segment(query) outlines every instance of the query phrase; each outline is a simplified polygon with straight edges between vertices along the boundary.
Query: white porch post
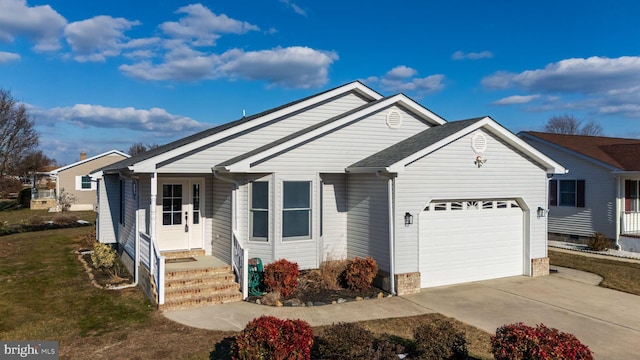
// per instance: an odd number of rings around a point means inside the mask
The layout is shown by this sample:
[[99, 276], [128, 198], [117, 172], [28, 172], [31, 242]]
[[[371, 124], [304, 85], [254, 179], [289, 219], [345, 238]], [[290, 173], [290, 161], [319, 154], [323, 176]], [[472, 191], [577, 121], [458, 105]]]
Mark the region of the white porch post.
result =
[[151, 173], [150, 197], [149, 220], [150, 220], [149, 233], [152, 242], [156, 242], [156, 213], [157, 191], [157, 173]]

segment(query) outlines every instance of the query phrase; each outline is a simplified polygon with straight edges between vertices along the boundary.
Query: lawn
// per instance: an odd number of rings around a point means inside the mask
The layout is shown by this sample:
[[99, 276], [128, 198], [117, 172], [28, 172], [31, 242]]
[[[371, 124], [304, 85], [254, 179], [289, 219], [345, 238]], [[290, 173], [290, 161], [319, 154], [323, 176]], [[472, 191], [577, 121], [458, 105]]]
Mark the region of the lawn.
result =
[[590, 272], [602, 276], [604, 280], [599, 284], [601, 286], [625, 292], [636, 295], [640, 295], [640, 263], [619, 261], [618, 260], [589, 257], [581, 255], [557, 251], [550, 249], [549, 252], [550, 264]]

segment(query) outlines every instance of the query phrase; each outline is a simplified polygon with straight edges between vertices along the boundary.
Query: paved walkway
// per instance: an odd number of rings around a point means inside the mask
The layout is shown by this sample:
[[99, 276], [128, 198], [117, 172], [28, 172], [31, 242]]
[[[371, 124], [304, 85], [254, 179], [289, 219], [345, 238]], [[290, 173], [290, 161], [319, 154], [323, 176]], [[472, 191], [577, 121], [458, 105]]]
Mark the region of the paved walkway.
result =
[[282, 318], [305, 320], [313, 326], [326, 325], [338, 322], [352, 322], [383, 318], [412, 316], [435, 312], [452, 317], [491, 333], [503, 324], [522, 322], [532, 326], [541, 323], [575, 335], [592, 349], [596, 359], [638, 359], [640, 352], [640, 297], [596, 286], [602, 279], [596, 275], [570, 269], [555, 267], [558, 271], [549, 276], [533, 278], [522, 276], [457, 285], [424, 289], [419, 294], [314, 307], [271, 307], [244, 302], [212, 306], [194, 309], [171, 311], [164, 313], [167, 318], [192, 327], [239, 332], [251, 320], [262, 315], [270, 315]]

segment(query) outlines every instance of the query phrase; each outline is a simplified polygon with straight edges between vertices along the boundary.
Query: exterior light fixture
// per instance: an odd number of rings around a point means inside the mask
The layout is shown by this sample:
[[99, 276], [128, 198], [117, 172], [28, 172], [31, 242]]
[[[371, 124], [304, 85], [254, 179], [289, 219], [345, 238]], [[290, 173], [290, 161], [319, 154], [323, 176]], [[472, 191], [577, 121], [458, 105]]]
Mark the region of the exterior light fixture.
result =
[[537, 217], [540, 218], [545, 217], [547, 212], [547, 210], [541, 207], [538, 207], [537, 210]]
[[413, 215], [411, 213], [407, 212], [406, 212], [404, 216], [404, 220], [405, 226], [407, 226], [413, 224]]
[[482, 157], [483, 156], [477, 155], [479, 156], [476, 156], [474, 163], [479, 168], [483, 166], [486, 162], [487, 160]]

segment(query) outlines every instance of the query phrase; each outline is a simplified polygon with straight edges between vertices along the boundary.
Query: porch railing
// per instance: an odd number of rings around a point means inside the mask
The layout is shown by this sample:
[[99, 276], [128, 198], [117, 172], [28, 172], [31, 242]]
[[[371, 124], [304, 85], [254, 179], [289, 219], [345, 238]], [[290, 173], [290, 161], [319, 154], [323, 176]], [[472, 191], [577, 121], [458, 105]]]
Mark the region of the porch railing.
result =
[[248, 296], [248, 250], [244, 248], [239, 241], [237, 235], [234, 230], [233, 235], [232, 258], [232, 266], [238, 280], [242, 289], [243, 299], [246, 299]]
[[55, 189], [37, 189], [37, 191], [33, 189], [32, 188], [31, 198], [34, 199], [56, 199], [56, 193]]
[[623, 234], [636, 235], [640, 235], [640, 211], [625, 211], [622, 217], [622, 224], [621, 228]]
[[164, 304], [164, 289], [165, 257], [161, 255], [157, 245], [148, 234], [140, 232], [139, 234], [140, 238], [140, 258], [142, 263], [149, 271], [152, 275], [157, 286], [158, 302], [159, 305]]

